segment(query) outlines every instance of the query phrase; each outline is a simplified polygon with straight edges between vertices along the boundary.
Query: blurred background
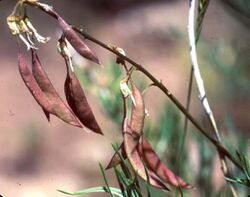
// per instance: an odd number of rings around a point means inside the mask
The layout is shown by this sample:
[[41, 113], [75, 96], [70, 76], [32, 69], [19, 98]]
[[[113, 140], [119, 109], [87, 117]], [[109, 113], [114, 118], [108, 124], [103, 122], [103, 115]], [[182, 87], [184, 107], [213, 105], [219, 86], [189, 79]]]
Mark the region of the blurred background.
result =
[[[0, 129], [1, 133], [0, 142], [0, 194], [5, 197], [27, 197], [64, 196], [55, 189], [64, 189], [68, 191], [75, 191], [80, 189], [104, 184], [99, 168], [99, 162], [105, 166], [113, 154], [111, 143], [121, 143], [121, 135], [120, 128], [122, 107], [119, 91], [119, 81], [125, 75], [115, 61], [115, 56], [96, 45], [86, 41], [89, 46], [98, 56], [103, 66], [98, 66], [75, 55], [74, 59], [78, 75], [86, 91], [87, 97], [104, 132], [105, 137], [94, 134], [82, 129], [74, 128], [53, 117], [49, 125], [42, 111], [28, 91], [20, 77], [17, 67], [17, 49], [16, 38], [11, 35], [6, 24], [6, 18], [11, 12], [16, 2], [12, 0], [2, 0], [0, 4], [0, 90], [1, 94], [0, 103]], [[123, 48], [128, 56], [146, 67], [156, 78], [160, 79], [184, 105], [186, 101], [190, 69], [189, 47], [187, 33], [188, 3], [183, 0], [81, 0], [47, 1], [41, 1], [52, 6], [70, 23], [82, 28], [95, 37], [103, 41]], [[201, 36], [198, 46], [198, 57], [203, 75], [208, 98], [215, 115], [224, 143], [233, 154], [237, 150], [248, 154], [248, 141], [250, 125], [250, 85], [250, 5], [249, 1], [240, 0], [230, 1], [211, 1], [205, 17]], [[180, 149], [183, 137], [183, 116], [163, 94], [155, 88], [151, 87], [144, 94], [147, 109], [150, 115], [146, 120], [145, 131], [150, 141], [154, 146], [161, 157], [172, 169], [191, 183], [196, 186], [196, 190], [186, 192], [186, 196], [227, 196], [227, 190], [215, 149], [190, 125], [188, 131], [184, 148]], [[41, 61], [56, 89], [63, 97], [63, 86], [66, 72], [63, 59], [58, 55], [56, 47], [57, 41], [60, 35], [60, 30], [55, 20], [33, 8], [28, 8], [28, 14], [33, 24], [42, 35], [51, 37], [51, 41], [45, 45], [39, 45], [39, 54]], [[194, 84], [191, 105], [191, 112], [204, 127], [210, 130], [203, 110], [199, 102], [195, 85]], [[143, 89], [150, 83], [141, 73], [136, 73], [137, 84]], [[111, 185], [117, 185], [114, 174], [111, 169], [107, 174]], [[155, 196], [175, 196], [174, 192], [169, 194], [153, 190]], [[245, 188], [246, 187], [236, 187], [244, 197], [248, 192]], [[108, 196], [101, 194], [94, 194], [91, 196]], [[242, 176], [235, 171], [235, 176]]]

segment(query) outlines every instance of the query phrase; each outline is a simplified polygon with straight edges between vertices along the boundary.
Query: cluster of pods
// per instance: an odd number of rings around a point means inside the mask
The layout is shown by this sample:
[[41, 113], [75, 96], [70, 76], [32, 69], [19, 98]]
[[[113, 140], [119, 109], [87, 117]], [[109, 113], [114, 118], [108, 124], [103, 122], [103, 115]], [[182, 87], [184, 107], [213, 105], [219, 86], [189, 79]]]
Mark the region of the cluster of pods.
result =
[[[98, 134], [103, 134], [88, 103], [86, 96], [74, 71], [70, 53], [67, 47], [66, 39], [80, 55], [100, 65], [100, 63], [97, 57], [88, 47], [69, 24], [61, 17], [57, 13], [53, 12], [62, 30], [63, 34], [58, 43], [58, 49], [65, 61], [67, 69], [67, 74], [64, 86], [64, 90], [67, 102], [67, 105], [57, 92], [47, 75], [40, 61], [35, 47], [33, 42], [34, 38], [43, 43], [47, 42], [49, 38], [44, 38], [38, 34], [36, 30], [32, 25], [26, 15], [22, 16], [23, 17], [12, 15], [6, 19], [12, 34], [19, 36], [30, 50], [31, 56], [31, 67], [27, 62], [24, 56], [19, 48], [18, 61], [18, 66], [20, 74], [26, 86], [34, 98], [41, 107], [49, 122], [51, 114], [71, 125], [82, 128], [83, 126]], [[165, 182], [175, 187], [181, 187], [187, 189], [193, 188], [180, 177], [174, 174], [160, 159], [148, 141], [143, 135], [143, 131], [145, 116], [145, 106], [143, 97], [141, 93], [134, 83], [130, 80], [132, 88], [132, 92], [127, 87], [127, 93], [123, 95], [124, 101], [123, 140], [119, 150], [124, 158], [128, 160], [134, 170], [140, 177], [151, 185], [158, 188], [169, 190], [165, 184]], [[115, 153], [106, 169], [112, 168], [116, 165], [120, 164], [121, 160], [117, 152]], [[127, 103], [128, 95], [131, 96], [133, 103], [130, 117], [130, 121], [128, 121], [127, 109], [128, 107]], [[124, 60], [120, 59], [120, 64], [125, 64]], [[128, 80], [123, 85], [127, 86]], [[50, 9], [48, 6], [43, 9]], [[126, 91], [122, 90], [123, 94]], [[36, 3], [38, 1], [31, 1]]]
[[25, 84], [37, 102], [41, 107], [49, 122], [50, 120], [50, 114], [52, 114], [69, 124], [75, 126], [80, 127], [84, 126], [94, 132], [101, 134], [103, 134], [88, 103], [87, 99], [73, 68], [70, 54], [67, 48], [66, 40], [70, 43], [77, 52], [84, 57], [98, 64], [100, 63], [96, 56], [81, 39], [69, 24], [68, 24], [60, 17], [58, 17], [58, 25], [62, 28], [63, 36], [59, 39], [59, 43], [58, 45], [59, 51], [65, 60], [67, 68], [67, 74], [64, 86], [65, 95], [68, 105], [66, 105], [62, 98], [59, 95], [47, 75], [40, 61], [35, 47], [31, 47], [33, 43], [29, 36], [37, 38], [34, 32], [34, 28], [31, 28], [31, 23], [28, 23], [27, 16], [23, 17], [16, 17], [12, 16], [8, 18], [13, 28], [14, 21], [19, 33], [27, 33], [26, 43], [28, 43], [31, 54], [31, 58], [32, 62], [30, 67], [26, 60], [20, 49], [19, 48], [18, 61], [18, 66], [20, 74]]
[[194, 187], [189, 184], [185, 182], [182, 178], [174, 174], [160, 159], [149, 142], [143, 134], [143, 130], [145, 117], [145, 106], [143, 97], [141, 93], [134, 83], [131, 81], [132, 89], [132, 93], [131, 95], [133, 103], [131, 114], [130, 121], [128, 121], [127, 108], [128, 107], [127, 102], [128, 97], [124, 98], [124, 103], [125, 109], [123, 124], [123, 141], [118, 150], [122, 153], [115, 153], [106, 168], [109, 169], [121, 163], [122, 162], [121, 157], [118, 155], [121, 154], [123, 158], [128, 160], [135, 171], [142, 179], [146, 181], [151, 185], [157, 188], [168, 190], [170, 190], [166, 187], [165, 182], [175, 187], [181, 187], [187, 189], [191, 189]]

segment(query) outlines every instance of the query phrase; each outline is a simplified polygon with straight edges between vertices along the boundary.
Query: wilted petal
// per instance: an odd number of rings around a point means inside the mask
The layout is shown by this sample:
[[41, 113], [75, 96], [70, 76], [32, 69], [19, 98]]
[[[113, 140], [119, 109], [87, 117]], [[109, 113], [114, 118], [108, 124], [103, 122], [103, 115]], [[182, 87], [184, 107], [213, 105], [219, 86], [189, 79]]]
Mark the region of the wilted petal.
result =
[[34, 36], [37, 40], [39, 43], [43, 43], [43, 44], [48, 42], [50, 39], [50, 37], [44, 37], [40, 35], [32, 24], [28, 17], [26, 16], [23, 21], [24, 21], [24, 22], [26, 25], [28, 29], [30, 34], [34, 35]]

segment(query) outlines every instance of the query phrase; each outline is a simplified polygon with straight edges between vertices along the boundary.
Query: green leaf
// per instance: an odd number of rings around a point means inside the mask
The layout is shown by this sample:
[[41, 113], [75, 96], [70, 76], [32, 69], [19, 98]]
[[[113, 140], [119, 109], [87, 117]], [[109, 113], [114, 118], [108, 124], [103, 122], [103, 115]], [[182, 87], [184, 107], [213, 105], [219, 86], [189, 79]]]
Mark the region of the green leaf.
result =
[[196, 25], [196, 42], [198, 42], [202, 28], [203, 18], [204, 20], [205, 14], [206, 13], [210, 0], [199, 0], [198, 11], [198, 13]]
[[125, 190], [130, 189], [126, 187], [125, 184], [124, 178], [122, 174], [123, 173], [119, 171], [115, 165], [114, 168], [114, 169], [117, 180], [120, 188], [124, 197], [128, 197], [128, 194], [126, 194], [130, 192], [128, 190], [128, 192]]
[[108, 183], [105, 173], [103, 166], [102, 166], [100, 162], [99, 164], [101, 171], [103, 177], [106, 185], [105, 189], [106, 187], [107, 190], [107, 194], [108, 192], [111, 196], [112, 197], [113, 197], [113, 195], [108, 184]]
[[107, 186], [96, 186], [98, 187], [93, 187], [89, 188], [74, 192], [69, 192], [62, 190], [56, 190], [64, 194], [71, 195], [83, 195], [93, 193], [107, 193], [111, 192], [114, 196], [115, 195], [119, 197], [123, 197], [121, 190], [117, 188], [111, 187], [107, 188]]

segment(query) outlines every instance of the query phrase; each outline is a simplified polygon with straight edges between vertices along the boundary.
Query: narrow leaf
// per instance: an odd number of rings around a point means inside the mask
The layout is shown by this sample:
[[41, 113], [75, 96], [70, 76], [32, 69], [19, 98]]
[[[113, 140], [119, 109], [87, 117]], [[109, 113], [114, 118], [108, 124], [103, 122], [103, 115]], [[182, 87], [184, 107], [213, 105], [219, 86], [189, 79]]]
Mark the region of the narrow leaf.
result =
[[[82, 190], [75, 192], [69, 192], [62, 190], [56, 190], [58, 191], [65, 194], [70, 195], [83, 195], [93, 193], [108, 193], [108, 191], [107, 187], [103, 186], [96, 186], [98, 187], [93, 187]], [[121, 190], [117, 188], [111, 187], [109, 187], [110, 190], [112, 194], [117, 196], [119, 197], [123, 197]]]
[[111, 196], [112, 197], [113, 197], [113, 194], [112, 194], [110, 189], [109, 186], [105, 173], [103, 166], [102, 167], [101, 163], [99, 163], [99, 166], [104, 180], [106, 185], [106, 187], [108, 191], [108, 192]]

